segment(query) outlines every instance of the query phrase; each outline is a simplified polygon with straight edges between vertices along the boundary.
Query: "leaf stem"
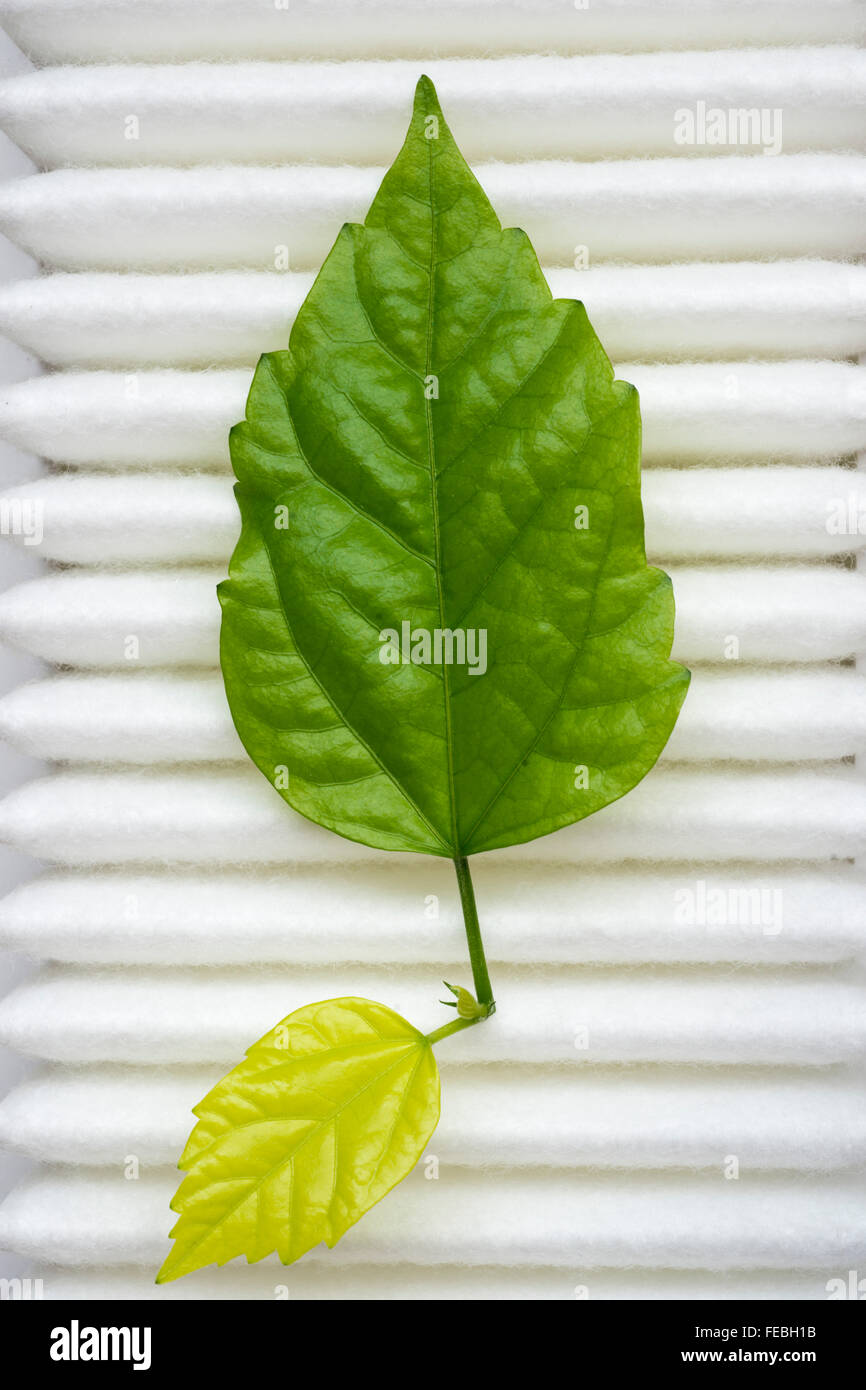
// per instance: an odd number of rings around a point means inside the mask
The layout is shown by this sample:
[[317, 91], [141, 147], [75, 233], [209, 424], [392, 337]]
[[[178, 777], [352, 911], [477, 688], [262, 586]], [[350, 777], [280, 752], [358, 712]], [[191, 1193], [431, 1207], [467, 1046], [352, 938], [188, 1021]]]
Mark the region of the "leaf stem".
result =
[[457, 1018], [426, 1035], [426, 1039], [431, 1045], [453, 1034], [473, 1026], [484, 1019], [480, 1018], [469, 1019]]
[[495, 1011], [495, 1004], [481, 934], [473, 886], [467, 857], [463, 856], [454, 860], [460, 894], [476, 998], [479, 1004], [486, 1006], [486, 1017]]
[[482, 1009], [476, 1017], [468, 1018], [459, 1017], [426, 1035], [426, 1039], [431, 1045], [458, 1032], [484, 1021], [494, 1013], [496, 1008], [482, 941], [472, 881], [467, 857], [461, 857], [454, 860], [457, 875], [476, 998]]

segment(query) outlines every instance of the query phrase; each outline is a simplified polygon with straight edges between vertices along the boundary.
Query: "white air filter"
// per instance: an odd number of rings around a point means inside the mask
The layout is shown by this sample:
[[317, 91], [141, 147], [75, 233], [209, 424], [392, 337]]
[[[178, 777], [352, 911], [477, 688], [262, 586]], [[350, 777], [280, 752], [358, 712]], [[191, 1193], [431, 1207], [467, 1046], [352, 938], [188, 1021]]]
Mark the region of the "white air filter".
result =
[[[478, 164], [474, 170], [504, 225], [519, 225], [528, 233], [541, 260], [557, 266], [589, 260], [737, 260], [797, 256], [854, 256], [859, 252], [866, 199], [863, 156], [829, 153], [762, 156], [737, 154], [691, 159], [616, 160], [582, 164], [565, 161]], [[362, 221], [385, 170], [349, 165], [274, 167], [240, 165], [225, 167], [58, 170], [19, 180], [0, 193], [0, 230], [42, 262], [61, 269], [206, 269], [239, 267], [271, 270], [288, 260], [294, 270], [319, 266], [344, 220]]]
[[[49, 873], [11, 892], [0, 906], [0, 944], [38, 958], [80, 965], [233, 966], [263, 963], [327, 966], [333, 961], [445, 966], [462, 958], [465, 937], [449, 863], [424, 861], [420, 894], [418, 863], [402, 859], [363, 866], [334, 866], [323, 876], [316, 865], [265, 874], [216, 868], [168, 874], [129, 869]], [[853, 866], [817, 865], [802, 869], [764, 863], [747, 869], [716, 865], [643, 866], [623, 875], [618, 867], [581, 869], [578, 907], [572, 867], [548, 865], [542, 877], [532, 865], [502, 864], [493, 858], [477, 861], [475, 879], [484, 903], [490, 961], [505, 964], [728, 963], [740, 965], [818, 963], [851, 960], [862, 948], [863, 877]]]
[[[863, 100], [866, 58], [858, 49], [815, 49], [564, 58], [553, 56], [426, 63], [457, 140], [468, 160], [684, 155], [701, 152], [679, 111], [727, 107], [768, 113], [726, 127], [727, 152], [864, 149]], [[0, 125], [39, 165], [173, 165], [259, 161], [266, 163], [388, 162], [404, 137], [406, 96], [419, 75], [415, 61], [351, 64], [191, 64], [167, 66], [58, 68], [12, 78], [0, 87]]]
[[[420, 1265], [547, 1266], [574, 1271], [595, 1266], [617, 1270], [633, 1268], [636, 1255], [646, 1268], [724, 1269], [733, 1263], [740, 1269], [801, 1270], [831, 1264], [845, 1272], [856, 1265], [866, 1234], [861, 1188], [848, 1176], [813, 1177], [805, 1203], [801, 1176], [753, 1177], [748, 1181], [726, 1183], [719, 1175], [610, 1176], [450, 1174], [448, 1181], [427, 1181], [417, 1171], [352, 1230], [333, 1253], [320, 1247], [306, 1259], [313, 1266], [325, 1261], [339, 1270], [358, 1263], [403, 1264], [409, 1242]], [[112, 1177], [84, 1174], [43, 1178], [12, 1193], [0, 1215], [0, 1240], [26, 1257], [74, 1266], [158, 1265], [165, 1249], [165, 1210], [176, 1185], [174, 1177], [125, 1181], [120, 1171]], [[293, 1273], [270, 1261], [273, 1284], [291, 1285]], [[570, 1296], [582, 1279], [572, 1277]]]
[[[831, 1170], [866, 1161], [866, 1117], [863, 1087], [847, 1077], [816, 1078], [805, 1071], [779, 1078], [768, 1071], [746, 1087], [737, 1077], [696, 1075], [685, 1070], [659, 1077], [626, 1070], [614, 1091], [605, 1075], [556, 1075], [496, 1068], [447, 1068], [442, 1088], [445, 1106], [434, 1143], [442, 1165], [464, 1167], [487, 1163], [495, 1151], [499, 1167], [601, 1168], [622, 1166], [624, 1154], [629, 1169], [720, 1168], [725, 1154], [734, 1151], [747, 1169]], [[190, 1108], [217, 1082], [220, 1069], [173, 1070], [169, 1076], [95, 1068], [83, 1074], [58, 1070], [22, 1085], [0, 1105], [0, 1138], [7, 1146], [43, 1161], [120, 1169], [131, 1152], [145, 1168], [173, 1168], [188, 1135]]]
[[[47, 761], [104, 765], [133, 764], [245, 762], [247, 758], [233, 725], [219, 673], [163, 673], [67, 675], [23, 686], [0, 699], [0, 734], [27, 754]], [[693, 671], [688, 700], [662, 757], [663, 761], [791, 762], [841, 759], [866, 751], [866, 681], [851, 669], [818, 665], [813, 669], [778, 670], [699, 667]]]
[[[617, 375], [636, 386], [641, 396], [645, 462], [778, 458], [797, 461], [832, 460], [866, 448], [866, 387], [863, 370], [848, 363], [799, 362], [793, 363], [651, 364], [617, 363]], [[0, 397], [0, 432], [18, 448], [41, 453], [61, 463], [109, 468], [182, 465], [221, 469], [228, 466], [228, 430], [243, 414], [252, 371], [230, 370], [199, 372], [151, 370], [132, 372], [57, 373], [8, 386]]]
[[[540, 970], [501, 967], [497, 979], [498, 1008], [489, 1028], [455, 1034], [442, 1065], [475, 1063], [568, 1065], [579, 1068], [626, 1063], [822, 1067], [863, 1061], [866, 1054], [866, 1025], [860, 988], [835, 978], [832, 970], [815, 966], [778, 981], [759, 972], [719, 972], [656, 967], [641, 974], [603, 970], [589, 972], [561, 967]], [[29, 1055], [64, 1064], [119, 1063], [149, 1066], [184, 1064], [232, 1064], [249, 1044], [289, 1012], [312, 1000], [352, 994], [370, 998], [385, 986], [391, 1006], [427, 1029], [442, 1019], [427, 969], [378, 966], [332, 969], [272, 968], [265, 972], [140, 971], [132, 973], [49, 972], [21, 986], [0, 1003], [0, 1039]]]
[[[42, 865], [0, 903], [0, 945], [31, 959], [34, 973], [0, 1001], [0, 1042], [37, 1066], [0, 1104], [0, 1143], [39, 1166], [0, 1206], [0, 1241], [44, 1298], [345, 1300], [824, 1299], [866, 1261], [866, 1009], [864, 1003], [866, 792], [866, 591], [860, 555], [866, 542], [866, 287], [863, 5], [846, 0], [427, 0], [15, 0], [0, 0], [0, 19], [39, 66], [0, 84], [0, 126], [36, 160], [38, 171], [0, 188], [0, 230], [40, 262], [41, 275], [0, 287], [0, 330], [51, 370], [0, 389], [0, 437], [48, 462], [37, 482], [4, 481], [0, 533], [50, 567], [0, 595], [0, 639], [58, 668], [0, 698], [0, 737], [51, 766], [0, 804], [0, 837]], [[175, 1165], [196, 1102], [252, 1041], [298, 1005], [344, 993], [380, 998], [426, 1029], [442, 1023], [441, 980], [469, 981], [453, 867], [429, 856], [387, 855], [329, 834], [292, 811], [246, 758], [230, 719], [218, 667], [218, 584], [240, 529], [226, 444], [261, 352], [286, 348], [291, 324], [343, 220], [361, 219], [402, 138], [414, 83], [423, 70], [435, 79], [455, 133], [504, 222], [530, 233], [555, 296], [582, 299], [618, 374], [641, 392], [647, 554], [671, 573], [677, 606], [675, 655], [693, 667], [692, 689], [659, 767], [625, 799], [554, 836], [478, 858], [473, 871], [499, 1008], [491, 1021], [442, 1044], [443, 1118], [417, 1170], [330, 1253], [317, 1249], [296, 1266], [232, 1264], [156, 1289], [152, 1276], [166, 1254]], [[689, 139], [713, 107], [727, 119], [724, 144]]]
[[[0, 493], [0, 516], [7, 515], [11, 539], [49, 559], [71, 564], [113, 566], [215, 563], [226, 566], [240, 530], [230, 475], [216, 476], [129, 472], [124, 476], [108, 473], [57, 473]], [[741, 468], [733, 489], [729, 468], [655, 469], [644, 474], [643, 499], [650, 560], [744, 558], [815, 558], [848, 555], [866, 545], [866, 488], [849, 468], [776, 466]]]
[[92, 62], [120, 58], [134, 61], [253, 58], [388, 58], [406, 55], [421, 59], [433, 54], [628, 51], [699, 48], [720, 49], [770, 43], [795, 44], [859, 42], [866, 31], [862, 9], [856, 0], [825, 0], [819, 5], [801, 0], [650, 0], [595, 0], [585, 7], [568, 0], [371, 0], [291, 0], [291, 10], [268, 0], [116, 0], [3, 0], [0, 16], [15, 40], [39, 62]]
[[[792, 261], [762, 263], [590, 266], [583, 270], [547, 268], [546, 274], [554, 296], [582, 299], [607, 350], [615, 360], [775, 358], [843, 358], [866, 350], [866, 266], [834, 261]], [[286, 347], [289, 327], [314, 278], [312, 272], [227, 272], [175, 274], [57, 273], [0, 287], [0, 326], [5, 334], [50, 363], [68, 367], [155, 366], [201, 367], [219, 364], [253, 364], [262, 352]]]

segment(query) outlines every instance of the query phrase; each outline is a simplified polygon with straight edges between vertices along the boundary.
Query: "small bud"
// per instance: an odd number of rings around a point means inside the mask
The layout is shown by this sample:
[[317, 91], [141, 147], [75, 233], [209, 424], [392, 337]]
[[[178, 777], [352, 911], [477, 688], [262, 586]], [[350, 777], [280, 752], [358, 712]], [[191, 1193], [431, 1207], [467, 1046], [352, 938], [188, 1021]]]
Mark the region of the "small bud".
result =
[[486, 1017], [489, 1011], [486, 1006], [480, 1004], [468, 990], [461, 986], [450, 985], [446, 980], [445, 985], [455, 996], [456, 1003], [454, 1004], [450, 1001], [440, 1001], [456, 1008], [458, 1016], [462, 1019], [477, 1019]]

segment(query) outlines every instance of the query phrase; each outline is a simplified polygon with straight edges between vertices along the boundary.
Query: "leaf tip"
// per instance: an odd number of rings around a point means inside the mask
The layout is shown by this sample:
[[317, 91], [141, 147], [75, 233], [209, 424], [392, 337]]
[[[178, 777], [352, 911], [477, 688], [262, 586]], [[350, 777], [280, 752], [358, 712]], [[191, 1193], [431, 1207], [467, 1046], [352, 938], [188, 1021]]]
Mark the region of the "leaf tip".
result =
[[415, 113], [424, 116], [432, 114], [441, 114], [441, 109], [434, 83], [427, 74], [422, 74], [416, 85], [414, 104], [415, 108]]

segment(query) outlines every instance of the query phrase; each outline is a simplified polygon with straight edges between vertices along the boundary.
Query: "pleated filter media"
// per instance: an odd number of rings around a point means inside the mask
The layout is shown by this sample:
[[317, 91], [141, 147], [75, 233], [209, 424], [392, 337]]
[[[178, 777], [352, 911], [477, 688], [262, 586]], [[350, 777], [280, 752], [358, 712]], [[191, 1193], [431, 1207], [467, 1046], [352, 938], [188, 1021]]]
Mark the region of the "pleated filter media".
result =
[[[44, 866], [0, 904], [0, 942], [40, 963], [0, 1004], [1, 1041], [39, 1064], [0, 1104], [0, 1140], [35, 1166], [0, 1207], [0, 1240], [51, 1298], [273, 1298], [278, 1287], [306, 1299], [822, 1298], [866, 1272], [864, 922], [866, 580], [857, 556], [866, 533], [866, 493], [857, 462], [866, 451], [866, 162], [864, 9], [859, 3], [494, 0], [1, 0], [0, 18], [35, 67], [0, 84], [0, 124], [40, 170], [0, 189], [0, 231], [40, 262], [41, 274], [0, 288], [0, 331], [44, 363], [45, 373], [2, 390], [0, 436], [46, 462], [41, 476], [2, 493], [3, 531], [46, 561], [44, 574], [0, 595], [0, 638], [49, 664], [44, 677], [0, 699], [0, 734], [52, 768], [0, 804], [0, 835]], [[442, 1044], [443, 1117], [421, 1165], [329, 1253], [320, 1247], [291, 1269], [238, 1262], [156, 1289], [191, 1106], [254, 1039], [298, 1005], [344, 993], [381, 999], [426, 1029], [441, 1023], [436, 981], [466, 976], [466, 951], [452, 866], [418, 856], [389, 856], [334, 836], [293, 814], [246, 759], [229, 715], [218, 669], [218, 581], [239, 531], [226, 443], [260, 352], [279, 347], [342, 221], [361, 219], [402, 138], [420, 72], [432, 76], [455, 135], [503, 221], [530, 234], [555, 294], [582, 299], [619, 375], [639, 387], [644, 425], [644, 496], [649, 556], [671, 572], [678, 606], [674, 656], [693, 667], [692, 691], [659, 766], [633, 793], [582, 824], [476, 861], [476, 886], [498, 1001], [496, 1018]], [[676, 113], [701, 107], [762, 113], [752, 144], [681, 143]]]

